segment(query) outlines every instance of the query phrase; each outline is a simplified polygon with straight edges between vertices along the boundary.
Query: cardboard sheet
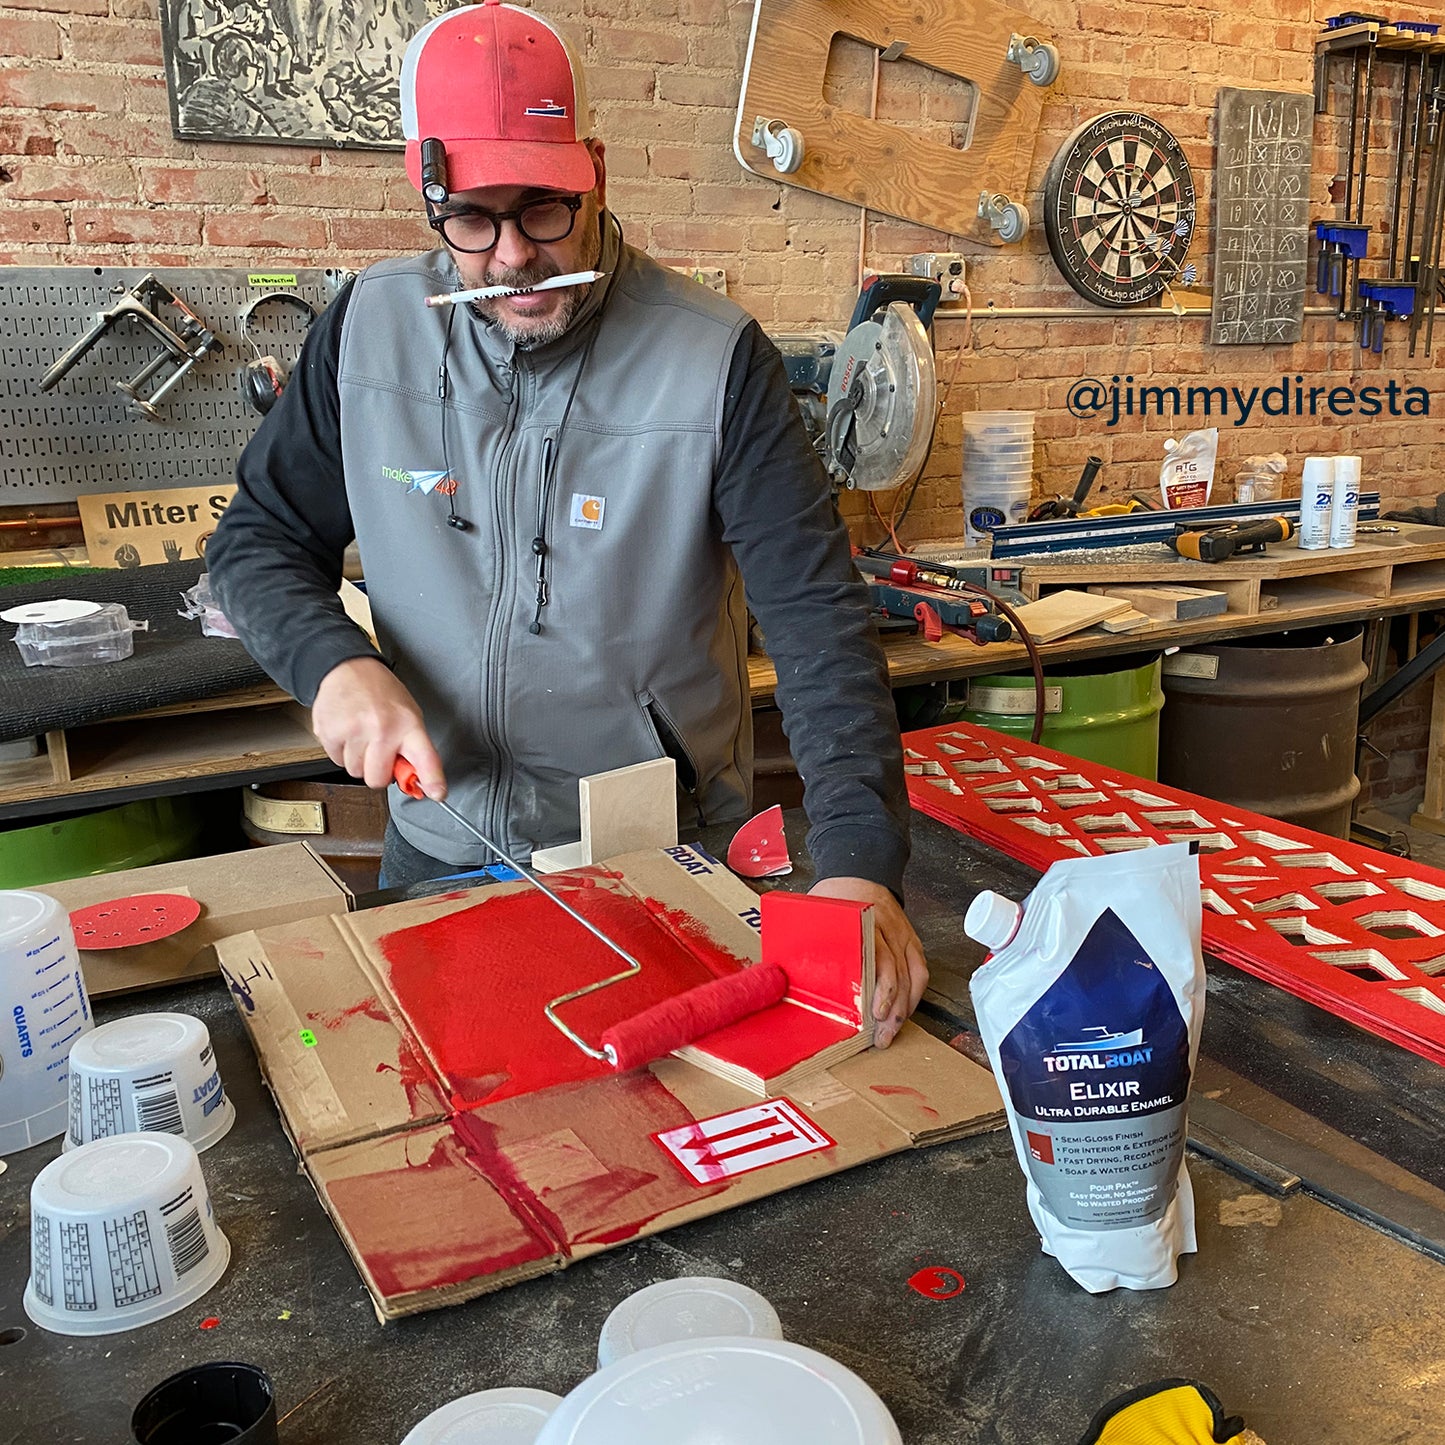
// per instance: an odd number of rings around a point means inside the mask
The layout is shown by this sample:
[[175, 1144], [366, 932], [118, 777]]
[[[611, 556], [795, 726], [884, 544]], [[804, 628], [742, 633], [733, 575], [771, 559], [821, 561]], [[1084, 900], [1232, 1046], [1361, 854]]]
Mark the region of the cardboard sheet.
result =
[[[735, 1110], [746, 1121], [762, 1102], [756, 1094], [674, 1057], [626, 1074], [589, 1068], [520, 1094], [500, 1087], [460, 1089], [436, 1062], [449, 1046], [421, 1036], [395, 992], [387, 942], [400, 932], [453, 948], [464, 933], [472, 968], [457, 970], [442, 951], [434, 955], [451, 1009], [459, 1018], [495, 1008], [513, 955], [489, 960], [487, 939], [506, 951], [516, 939], [509, 927], [488, 928], [488, 918], [504, 920], [524, 884], [500, 884], [363, 912], [254, 931], [219, 945], [222, 966], [294, 1145], [361, 1273], [381, 1318], [391, 1319], [479, 1295], [635, 1239], [921, 1143], [999, 1126], [1002, 1105], [990, 1074], [909, 1024], [888, 1052], [870, 1051], [798, 1082], [787, 1099], [831, 1144], [758, 1168], [697, 1179], [655, 1137]], [[572, 890], [592, 888], [645, 904], [702, 957], [726, 956], [747, 964], [759, 958], [756, 895], [706, 855], [681, 847], [626, 856], [561, 880]], [[734, 1157], [786, 1133], [786, 1122], [749, 1135], [746, 1125], [729, 1132], [717, 1153]], [[526, 980], [525, 996], [549, 996], [551, 979]]]

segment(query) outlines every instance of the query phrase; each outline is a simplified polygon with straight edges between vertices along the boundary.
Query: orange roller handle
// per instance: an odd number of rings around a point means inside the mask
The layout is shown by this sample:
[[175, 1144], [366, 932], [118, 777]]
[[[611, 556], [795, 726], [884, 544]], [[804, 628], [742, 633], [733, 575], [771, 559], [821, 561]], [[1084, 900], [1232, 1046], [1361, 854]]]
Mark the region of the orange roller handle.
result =
[[393, 771], [394, 780], [404, 793], [414, 798], [422, 798], [426, 796], [420, 783], [417, 771], [413, 764], [399, 753], [395, 761]]

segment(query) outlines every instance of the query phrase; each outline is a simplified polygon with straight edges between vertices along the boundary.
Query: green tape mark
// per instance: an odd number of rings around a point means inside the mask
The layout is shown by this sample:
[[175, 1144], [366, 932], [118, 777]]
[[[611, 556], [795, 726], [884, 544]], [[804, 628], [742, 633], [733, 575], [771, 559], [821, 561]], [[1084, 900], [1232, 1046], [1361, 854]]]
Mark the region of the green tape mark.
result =
[[309, 1047], [315, 1047], [317, 1043], [317, 1038], [313, 1031], [309, 1029], [302, 1029], [299, 1033], [300, 1039], [304, 1046]]
[[295, 273], [250, 273], [247, 278], [249, 286], [256, 287], [274, 288], [283, 287], [294, 287], [298, 284]]

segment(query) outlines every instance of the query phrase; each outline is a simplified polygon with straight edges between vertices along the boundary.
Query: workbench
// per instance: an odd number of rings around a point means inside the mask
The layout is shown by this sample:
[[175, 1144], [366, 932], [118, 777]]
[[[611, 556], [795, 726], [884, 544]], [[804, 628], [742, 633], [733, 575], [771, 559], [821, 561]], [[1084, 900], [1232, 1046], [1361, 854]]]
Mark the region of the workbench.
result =
[[[1045, 665], [1148, 652], [1224, 639], [1426, 611], [1445, 599], [1445, 529], [1401, 524], [1399, 534], [1366, 540], [1347, 551], [1302, 552], [1292, 544], [1277, 546], [1267, 556], [1215, 564], [1191, 563], [1157, 547], [1158, 559], [1123, 563], [1076, 554], [1037, 562], [1025, 558], [1025, 591], [1034, 597], [1057, 587], [1084, 587], [1104, 581], [1168, 581], [1227, 590], [1230, 610], [1210, 617], [1160, 623], [1119, 635], [1090, 629], [1041, 646]], [[274, 686], [265, 685], [70, 729], [46, 737], [47, 753], [22, 763], [0, 764], [0, 821], [110, 806], [145, 797], [195, 792], [316, 774], [331, 766], [309, 730], [309, 713]], [[949, 633], [936, 642], [891, 633], [883, 643], [893, 687], [1028, 669], [1027, 652], [1018, 642], [981, 646]], [[755, 710], [771, 707], [777, 679], [771, 659], [756, 653], [748, 658], [749, 687]], [[921, 550], [922, 555], [948, 551], [938, 544]]]
[[[46, 1334], [25, 1319], [18, 1300], [28, 1271], [27, 1187], [59, 1142], [10, 1157], [0, 1191], [0, 1445], [126, 1441], [130, 1409], [149, 1387], [182, 1366], [213, 1358], [259, 1363], [277, 1383], [282, 1445], [394, 1445], [424, 1415], [456, 1395], [505, 1384], [567, 1392], [594, 1368], [597, 1333], [611, 1308], [640, 1286], [681, 1274], [722, 1274], [760, 1289], [778, 1309], [787, 1337], [835, 1356], [878, 1390], [911, 1445], [1074, 1445], [1098, 1405], [1133, 1385], [1175, 1374], [1204, 1380], [1271, 1445], [1438, 1439], [1445, 1360], [1445, 1114], [1438, 1068], [1213, 961], [1190, 1136], [1231, 1168], [1191, 1149], [1201, 1245], [1170, 1290], [1089, 1297], [1042, 1253], [1024, 1204], [1024, 1182], [1005, 1131], [890, 1158], [614, 1251], [471, 1303], [381, 1327], [335, 1231], [296, 1166], [239, 1021], [219, 981], [101, 1004], [97, 1016], [179, 1007], [207, 1020], [238, 1123], [203, 1159], [217, 1219], [234, 1247], [222, 1283], [181, 1314], [130, 1333], [84, 1340]], [[919, 817], [908, 899], [934, 968], [923, 1021], [974, 1050], [966, 980], [983, 955], [960, 931], [963, 908], [985, 886], [1021, 897], [1034, 877], [1026, 868]], [[907, 1282], [924, 1265], [948, 1265], [964, 1275], [968, 1288], [950, 1301], [924, 1299]], [[1434, 1257], [1361, 1220], [1363, 1210], [1426, 1242]], [[801, 819], [790, 817], [794, 856], [800, 856]], [[716, 853], [729, 829], [702, 838]]]

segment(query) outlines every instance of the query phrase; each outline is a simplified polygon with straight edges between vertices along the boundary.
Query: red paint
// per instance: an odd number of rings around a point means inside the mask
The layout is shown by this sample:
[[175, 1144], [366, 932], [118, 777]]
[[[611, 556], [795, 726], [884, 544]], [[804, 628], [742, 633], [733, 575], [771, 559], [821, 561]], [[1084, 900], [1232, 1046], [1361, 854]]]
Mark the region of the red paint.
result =
[[[514, 1211], [476, 1167], [461, 1143], [443, 1126], [423, 1135], [432, 1142], [427, 1158], [344, 1178], [322, 1179], [323, 1188], [377, 1292], [386, 1299], [449, 1286], [551, 1258], [556, 1252], [551, 1240]], [[377, 1141], [378, 1162], [395, 1141]]]
[[129, 947], [158, 941], [183, 931], [200, 916], [201, 904], [193, 898], [180, 894], [154, 893], [137, 895], [106, 901], [75, 910], [69, 916], [78, 949], [82, 951]]
[[961, 1274], [951, 1268], [943, 1266], [930, 1266], [918, 1271], [909, 1278], [908, 1285], [926, 1298], [939, 1301], [955, 1298], [963, 1293], [966, 1287], [966, 1282]]
[[779, 964], [789, 976], [789, 998], [859, 1026], [862, 1022], [861, 1003], [865, 917], [872, 905], [858, 901], [776, 891], [764, 895], [760, 903], [762, 962]]
[[[422, 1048], [437, 1068], [456, 1108], [464, 1108], [610, 1073], [606, 1065], [588, 1058], [544, 1017], [543, 1006], [552, 997], [605, 978], [622, 967], [618, 957], [536, 891], [530, 889], [483, 899], [474, 906], [379, 938], [392, 993]], [[599, 878], [569, 876], [569, 882], [553, 881], [575, 908], [642, 963], [642, 974], [562, 1007], [566, 1021], [595, 1046], [606, 1028], [678, 993], [736, 971], [744, 961], [721, 947], [687, 913], [643, 901]]]
[[203, 1330], [212, 1330], [218, 1327], [221, 1322], [219, 1317], [212, 1316], [204, 1319], [199, 1323], [199, 1328]]
[[321, 1023], [326, 1029], [335, 1031], [340, 1029], [353, 1018], [364, 1017], [377, 1022], [392, 1024], [393, 1019], [376, 997], [370, 996], [343, 1009], [333, 1010], [310, 1011], [307, 1015], [308, 1021]]
[[775, 1078], [826, 1049], [855, 1036], [859, 1032], [856, 1024], [846, 1023], [785, 1002], [715, 1032], [698, 1041], [697, 1047], [713, 1057], [746, 1070], [760, 1078]]
[[[455, 1117], [452, 1124], [474, 1167], [493, 1183], [512, 1208], [569, 1257], [578, 1245], [617, 1243], [636, 1236], [659, 1217], [693, 1202], [700, 1194], [671, 1168], [667, 1156], [653, 1143], [652, 1134], [690, 1124], [692, 1115], [652, 1074], [641, 1071], [558, 1087], [544, 1094], [493, 1103]], [[555, 1169], [565, 1143], [570, 1161], [585, 1160], [588, 1166], [558, 1177]]]
[[900, 1096], [910, 1098], [916, 1102], [920, 1108], [936, 1120], [941, 1117], [938, 1111], [927, 1102], [927, 1096], [917, 1089], [910, 1086], [898, 1085], [876, 1085], [870, 1085], [870, 1091], [881, 1096], [888, 1097]]

